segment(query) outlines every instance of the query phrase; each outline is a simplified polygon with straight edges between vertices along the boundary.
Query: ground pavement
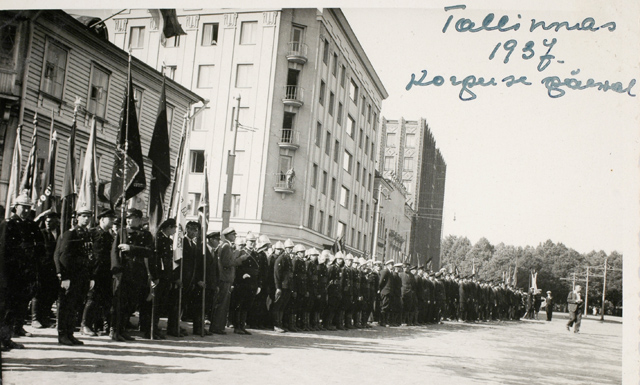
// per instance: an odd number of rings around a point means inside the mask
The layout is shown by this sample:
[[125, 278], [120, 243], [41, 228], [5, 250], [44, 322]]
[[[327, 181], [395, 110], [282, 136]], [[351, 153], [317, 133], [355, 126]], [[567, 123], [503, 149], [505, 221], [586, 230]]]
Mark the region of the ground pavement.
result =
[[425, 327], [375, 328], [364, 330], [278, 334], [270, 331], [255, 331], [253, 336], [235, 335], [228, 328], [225, 336], [189, 337], [159, 341], [141, 340], [127, 343], [113, 342], [106, 337], [79, 337], [86, 345], [70, 347], [58, 345], [55, 329], [33, 330], [36, 336], [17, 338], [28, 348], [2, 353], [3, 384], [54, 384], [58, 385], [91, 384], [169, 384], [176, 385], [209, 384], [382, 384], [390, 385], [403, 384], [618, 384], [622, 383], [622, 326], [620, 318], [610, 317], [604, 324], [593, 318], [583, 320], [582, 333], [567, 332], [564, 325], [567, 320], [566, 314], [556, 313], [552, 322], [536, 321], [470, 323], [450, 322]]

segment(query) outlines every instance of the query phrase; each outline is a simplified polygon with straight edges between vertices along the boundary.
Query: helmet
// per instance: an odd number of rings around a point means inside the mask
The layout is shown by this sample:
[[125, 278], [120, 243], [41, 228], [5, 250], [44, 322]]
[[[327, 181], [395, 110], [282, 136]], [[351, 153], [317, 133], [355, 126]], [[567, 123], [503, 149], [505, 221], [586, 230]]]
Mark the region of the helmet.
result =
[[343, 258], [346, 260], [353, 260], [354, 258], [352, 254], [350, 253], [349, 253]]
[[[293, 251], [294, 252], [305, 252], [305, 248], [302, 244], [298, 244], [294, 246]], [[288, 247], [287, 244], [285, 241], [285, 247]], [[287, 241], [289, 241], [288, 239]]]
[[287, 239], [284, 243], [284, 248], [287, 248], [294, 247], [294, 243], [290, 240], [292, 239]]
[[277, 241], [273, 247], [274, 250], [279, 249], [284, 250], [284, 244], [280, 241], [278, 241], [278, 243]]
[[246, 236], [246, 241], [256, 241], [257, 239], [256, 235], [249, 231]]
[[325, 249], [325, 251], [324, 249], [320, 255], [319, 254], [318, 261], [320, 263], [326, 263], [324, 262], [328, 259], [332, 262], [334, 258], [330, 251]]
[[364, 265], [367, 264], [367, 260], [366, 260], [362, 257], [361, 256], [358, 260], [360, 265]]
[[244, 237], [238, 237], [237, 239], [236, 237], [235, 244], [238, 246], [242, 246], [246, 245], [246, 241]]
[[265, 234], [259, 236], [256, 243], [256, 247], [259, 249], [267, 245], [271, 244], [271, 242], [267, 235], [263, 235]]
[[335, 253], [335, 259], [342, 259], [344, 260], [345, 258], [343, 253], [339, 251]]
[[327, 258], [326, 258], [324, 254], [320, 254], [318, 257], [318, 263], [320, 264], [324, 264]]
[[318, 256], [319, 254], [318, 250], [312, 247], [312, 248], [306, 250], [306, 255], [309, 256], [314, 256], [312, 255]]

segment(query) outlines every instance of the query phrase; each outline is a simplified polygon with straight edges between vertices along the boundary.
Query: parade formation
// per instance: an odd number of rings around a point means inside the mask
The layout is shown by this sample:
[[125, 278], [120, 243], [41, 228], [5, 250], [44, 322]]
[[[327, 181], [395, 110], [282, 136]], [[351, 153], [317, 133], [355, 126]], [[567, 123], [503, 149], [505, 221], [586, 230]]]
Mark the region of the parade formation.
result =
[[[379, 326], [419, 326], [440, 323], [444, 320], [472, 322], [521, 319], [527, 308], [527, 294], [503, 282], [481, 281], [472, 276], [461, 276], [444, 268], [434, 272], [424, 266], [361, 259], [340, 250], [319, 250], [294, 243], [289, 239], [272, 243], [268, 236], [249, 233], [240, 238], [232, 227], [219, 231], [209, 231], [203, 239], [198, 222], [188, 222], [183, 240], [183, 256], [179, 261], [174, 260], [173, 245], [178, 225], [174, 219], [163, 220], [154, 237], [142, 222], [143, 213], [136, 208], [127, 209], [122, 230], [115, 212], [106, 208], [98, 213], [96, 227], [88, 228], [93, 212], [87, 209], [76, 211], [73, 228], [57, 235], [58, 214], [52, 211], [33, 219], [32, 203], [26, 195], [16, 198], [11, 217], [0, 225], [1, 249], [5, 281], [2, 286], [6, 300], [1, 334], [3, 351], [25, 347], [11, 338], [32, 335], [23, 328], [29, 319], [33, 328], [57, 327], [59, 343], [63, 345], [82, 345], [73, 333], [78, 327], [82, 336], [108, 335], [115, 341], [135, 340], [130, 334], [137, 329], [147, 339], [179, 338], [190, 334], [197, 335], [226, 334], [225, 327], [231, 325], [235, 334], [251, 335], [250, 329], [273, 330], [280, 333], [371, 328], [374, 321]], [[57, 291], [57, 315], [53, 318], [51, 311]], [[166, 332], [159, 328], [159, 318], [167, 319]], [[132, 324], [131, 317], [138, 312], [138, 325]], [[192, 323], [192, 330], [182, 327], [184, 321]]]

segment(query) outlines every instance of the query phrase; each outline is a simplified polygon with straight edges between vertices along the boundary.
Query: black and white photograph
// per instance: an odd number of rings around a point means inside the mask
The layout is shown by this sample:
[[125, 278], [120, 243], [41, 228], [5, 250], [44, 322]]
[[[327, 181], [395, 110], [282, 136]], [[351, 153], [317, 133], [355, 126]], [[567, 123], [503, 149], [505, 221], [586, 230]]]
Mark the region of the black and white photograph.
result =
[[640, 4], [627, 0], [587, 0], [375, 1], [161, 2], [40, 0], [2, 4], [0, 21], [0, 384], [364, 384], [640, 384], [640, 84]]

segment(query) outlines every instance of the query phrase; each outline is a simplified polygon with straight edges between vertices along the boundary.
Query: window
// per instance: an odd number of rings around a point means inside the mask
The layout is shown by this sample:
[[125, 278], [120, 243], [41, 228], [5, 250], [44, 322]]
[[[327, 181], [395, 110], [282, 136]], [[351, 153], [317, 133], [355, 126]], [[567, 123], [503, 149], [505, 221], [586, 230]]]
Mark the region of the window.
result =
[[374, 157], [375, 147], [373, 140], [371, 143], [371, 150], [370, 155], [372, 163], [374, 161]]
[[373, 115], [373, 126], [374, 132], [377, 128], [378, 121], [377, 117], [377, 113], [374, 112]]
[[214, 77], [213, 74], [215, 66], [213, 65], [200, 65], [198, 69], [198, 73], [197, 86], [199, 88], [212, 88], [213, 86]]
[[[368, 221], [369, 215], [369, 211], [370, 207], [368, 203], [366, 205], [366, 209], [365, 216], [364, 218], [367, 223]], [[365, 244], [366, 242], [366, 234], [365, 236]]]
[[351, 115], [348, 115], [348, 121], [346, 129], [347, 134], [352, 137], [353, 137], [356, 126], [356, 123], [354, 119]]
[[293, 26], [292, 31], [292, 35], [291, 39], [292, 45], [292, 50], [297, 52], [301, 50], [300, 46], [303, 41], [304, 33], [304, 27], [298, 26]]
[[360, 249], [361, 233], [362, 232], [358, 231], [357, 246], [356, 248]]
[[318, 225], [317, 231], [321, 233], [323, 233], [324, 227], [324, 212], [321, 210], [319, 210]]
[[343, 169], [349, 173], [351, 174], [352, 172], [352, 154], [345, 150], [344, 154], [343, 163]]
[[291, 170], [292, 162], [292, 157], [287, 155], [281, 155], [279, 159], [279, 168], [278, 170], [280, 178], [280, 182], [285, 181], [286, 177], [286, 173], [290, 168]]
[[284, 115], [282, 127], [282, 132], [281, 143], [293, 143], [293, 131], [294, 121], [296, 114], [288, 112], [284, 112]]
[[331, 215], [330, 214], [328, 218], [327, 229], [327, 235], [330, 237], [332, 237], [333, 227], [333, 216]]
[[362, 198], [360, 201], [360, 207], [359, 216], [362, 220], [364, 213], [364, 201]]
[[338, 58], [337, 52], [333, 54], [333, 59], [332, 74], [335, 78], [337, 76]]
[[203, 33], [201, 43], [202, 46], [210, 46], [217, 45], [218, 35], [218, 23], [204, 23], [203, 26]]
[[321, 80], [319, 95], [319, 101], [320, 105], [324, 105], [325, 94], [325, 90], [326, 86], [324, 81]]
[[312, 175], [311, 186], [312, 188], [316, 188], [317, 187], [318, 171], [318, 166], [317, 164], [313, 164]]
[[359, 148], [362, 149], [364, 133], [363, 129], [361, 127], [360, 131], [359, 140]]
[[355, 246], [356, 238], [355, 233], [356, 235], [355, 230], [355, 228], [352, 227], [351, 232], [351, 240], [350, 244], [353, 246]]
[[360, 162], [357, 162], [356, 173], [356, 181], [359, 181], [360, 179]]
[[107, 94], [110, 74], [94, 65], [92, 67], [88, 108], [89, 112], [96, 116], [104, 119], [106, 110]]
[[364, 151], [365, 152], [365, 156], [368, 155], [369, 142], [369, 138], [367, 135], [366, 137]]
[[328, 130], [326, 133], [325, 146], [325, 154], [329, 156], [330, 156], [331, 152], [331, 134]]
[[337, 182], [336, 178], [332, 178], [332, 181], [330, 193], [330, 198], [335, 201], [336, 194], [336, 190]]
[[251, 88], [253, 79], [253, 64], [237, 64], [236, 83], [236, 88]]
[[343, 65], [341, 65], [341, 69], [340, 82], [341, 87], [343, 88], [345, 87], [346, 75], [346, 67]]
[[136, 114], [138, 121], [139, 122], [140, 122], [141, 116], [141, 109], [143, 98], [143, 90], [137, 87], [134, 87], [134, 98], [136, 110]]
[[333, 116], [335, 99], [335, 96], [333, 92], [330, 92], [330, 94], [328, 112], [330, 116]]
[[329, 44], [328, 40], [324, 40], [323, 58], [323, 62], [324, 64], [328, 64], [329, 54]]
[[203, 107], [195, 107], [194, 110], [194, 114], [197, 114], [193, 120], [192, 121], [192, 129], [193, 131], [197, 131], [204, 130], [203, 123], [204, 112], [198, 113], [198, 111]]
[[362, 172], [362, 186], [366, 188], [366, 181], [368, 174], [365, 167], [363, 165]]
[[309, 205], [308, 220], [307, 226], [308, 228], [313, 229], [314, 217], [314, 212], [315, 208], [313, 205]]
[[356, 195], [354, 195], [353, 213], [355, 215], [357, 215], [358, 209], [358, 196]]
[[203, 173], [204, 171], [204, 164], [205, 160], [204, 155], [204, 150], [191, 150], [191, 163], [190, 172], [193, 173]]
[[368, 107], [367, 118], [368, 123], [371, 123], [372, 113], [371, 105], [369, 103]]
[[369, 174], [368, 191], [371, 192], [372, 188], [373, 174], [371, 173]]
[[[346, 237], [347, 236], [346, 231], [346, 224], [340, 221], [338, 221], [337, 234], [337, 236], [342, 236]], [[346, 242], [346, 239], [345, 240]]]
[[321, 190], [322, 194], [326, 195], [327, 189], [328, 177], [328, 173], [325, 171], [323, 171], [322, 182]]
[[176, 36], [169, 38], [165, 38], [163, 44], [165, 48], [172, 48], [179, 47], [180, 43], [180, 35], [176, 35]]
[[139, 49], [144, 47], [144, 32], [145, 28], [143, 27], [131, 27], [130, 31], [129, 48], [134, 49]]
[[194, 216], [198, 214], [198, 209], [200, 202], [201, 194], [199, 193], [189, 193], [188, 196], [188, 204], [189, 212], [188, 210], [189, 215], [190, 215]]
[[349, 196], [350, 192], [346, 187], [342, 186], [341, 185], [340, 198], [340, 202], [339, 200], [340, 205], [346, 208], [350, 207], [349, 206]]
[[322, 124], [319, 122], [317, 122], [317, 126], [316, 133], [315, 142], [316, 146], [321, 147], [322, 135]]
[[175, 80], [175, 73], [176, 75], [177, 66], [165, 66], [164, 69], [164, 73], [166, 77], [170, 79]]
[[415, 136], [417, 136], [413, 133], [407, 133], [405, 139], [405, 146], [408, 148], [414, 148], [415, 146]]
[[241, 27], [240, 42], [241, 45], [251, 44], [255, 44], [255, 40], [257, 29], [257, 25], [258, 25], [257, 21], [246, 21], [241, 23]]
[[350, 99], [355, 103], [357, 104], [358, 95], [358, 91], [359, 89], [355, 82], [354, 83], [353, 78], [350, 82], [349, 95]]
[[364, 95], [362, 96], [361, 109], [361, 115], [364, 116], [365, 112], [365, 107], [366, 99]]
[[393, 170], [394, 168], [394, 157], [392, 156], [385, 156], [384, 169], [386, 171]]
[[68, 51], [59, 46], [48, 41], [47, 44], [43, 75], [41, 86], [41, 90], [46, 93], [59, 99], [62, 99], [63, 89], [65, 79]]
[[368, 250], [367, 239], [367, 235], [365, 234], [364, 233], [363, 242], [363, 249], [366, 253]]
[[386, 136], [386, 146], [388, 147], [395, 148], [396, 146], [395, 140], [396, 136], [396, 133], [392, 132], [388, 132]]
[[241, 195], [239, 194], [232, 194], [231, 211], [231, 217], [239, 217], [240, 213]]
[[404, 186], [408, 193], [412, 193], [412, 181], [410, 180], [404, 180], [403, 182]]
[[339, 162], [340, 146], [339, 142], [337, 139], [334, 144], [334, 162], [338, 163]]
[[15, 62], [17, 26], [9, 24], [5, 22], [0, 30], [0, 66], [10, 69], [14, 67]]
[[338, 104], [337, 119], [337, 124], [340, 125], [342, 124], [343, 109], [343, 105], [340, 101]]
[[403, 169], [407, 171], [412, 171], [413, 169], [413, 157], [405, 157], [404, 160]]

